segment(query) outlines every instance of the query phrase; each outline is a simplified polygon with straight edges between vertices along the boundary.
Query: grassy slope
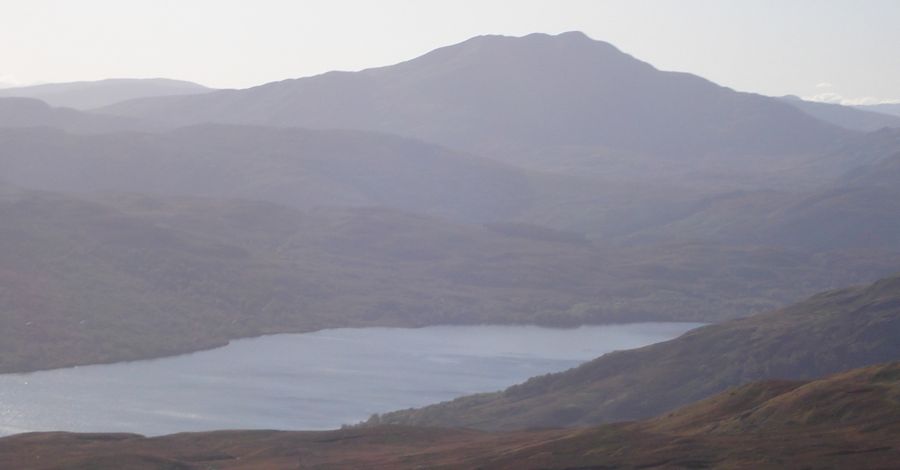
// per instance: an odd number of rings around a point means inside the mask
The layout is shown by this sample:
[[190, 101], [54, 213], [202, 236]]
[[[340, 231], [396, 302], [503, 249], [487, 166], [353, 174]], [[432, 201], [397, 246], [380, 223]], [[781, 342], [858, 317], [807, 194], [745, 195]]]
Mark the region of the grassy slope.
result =
[[767, 381], [737, 388], [656, 419], [584, 429], [501, 433], [390, 426], [323, 432], [233, 431], [179, 434], [148, 439], [137, 435], [44, 433], [18, 435], [0, 439], [0, 467], [28, 469], [87, 468], [99, 470], [118, 468], [171, 469], [380, 468], [389, 469], [425, 468], [560, 469], [569, 468], [849, 468], [892, 469], [900, 457], [900, 363], [865, 368], [806, 383]]
[[535, 378], [501, 392], [470, 396], [420, 409], [395, 412], [370, 420], [371, 425], [384, 423], [495, 429], [517, 429], [548, 426], [573, 426], [649, 417], [712, 395], [735, 385], [765, 378], [808, 378], [851, 368], [900, 358], [900, 277], [893, 277], [862, 287], [826, 292], [781, 310], [696, 329], [677, 339], [635, 350], [611, 353], [571, 370]]

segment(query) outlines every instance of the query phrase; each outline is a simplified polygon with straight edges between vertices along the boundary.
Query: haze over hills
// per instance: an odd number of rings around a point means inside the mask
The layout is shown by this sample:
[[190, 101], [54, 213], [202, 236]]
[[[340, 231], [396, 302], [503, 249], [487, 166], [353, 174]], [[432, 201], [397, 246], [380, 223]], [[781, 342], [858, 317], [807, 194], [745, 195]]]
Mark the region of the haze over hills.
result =
[[900, 103], [881, 103], [883, 104], [865, 105], [859, 105], [855, 106], [856, 108], [895, 116], [900, 116]]
[[344, 210], [304, 213], [264, 203], [200, 201], [163, 201], [141, 196], [119, 196], [110, 201], [88, 201], [57, 194], [6, 190], [0, 208], [4, 222], [0, 230], [2, 265], [2, 371], [9, 372], [169, 355], [221, 345], [233, 338], [288, 331], [308, 331], [337, 326], [420, 326], [428, 324], [502, 322], [538, 323], [541, 310], [591, 297], [586, 284], [576, 287], [571, 281], [592, 278], [584, 250], [564, 244], [513, 239], [482, 228], [455, 225], [428, 218], [374, 209]]
[[[123, 336], [161, 311], [176, 312], [180, 319], [126, 347], [124, 342], [37, 353], [13, 338], [14, 350], [39, 355], [14, 362], [17, 369], [166, 354], [253, 334], [366, 324], [413, 325], [485, 321], [571, 325], [594, 322], [653, 320], [720, 321], [781, 306], [823, 289], [872, 280], [897, 271], [900, 210], [892, 175], [883, 168], [900, 149], [900, 134], [889, 129], [863, 135], [826, 124], [774, 99], [735, 92], [690, 75], [661, 72], [601, 42], [573, 33], [557, 36], [479, 37], [398, 65], [356, 73], [334, 73], [243, 90], [140, 100], [107, 109], [148, 109], [151, 121], [57, 108], [24, 98], [1, 99], [0, 169], [7, 184], [71, 195], [22, 192], [4, 202], [25, 227], [4, 242], [39, 259], [56, 245], [72, 247], [65, 264], [49, 263], [41, 273], [68, 303], [42, 307], [13, 301], [15, 315], [65, 316], [81, 309], [92, 310]], [[427, 137], [487, 152], [481, 154], [372, 130], [287, 128], [229, 124], [201, 124], [180, 128], [174, 123], [209, 120], [374, 128]], [[275, 295], [273, 287], [311, 284], [316, 288], [298, 288], [256, 321], [246, 319], [260, 298]], [[172, 269], [181, 274], [185, 260], [197, 267], [178, 279], [207, 286], [211, 291], [168, 290], [152, 295]], [[513, 165], [529, 147], [558, 164], [553, 172]], [[211, 317], [237, 322], [186, 338], [178, 321], [205, 323]], [[159, 270], [124, 274], [123, 252], [160, 265]], [[630, 174], [604, 155], [578, 153], [606, 143], [615, 146]], [[118, 240], [122, 253], [91, 248], [90, 240], [69, 233]], [[276, 230], [267, 234], [246, 226], [221, 222], [243, 217]], [[434, 313], [431, 305], [451, 290], [465, 293]], [[582, 174], [560, 172], [576, 153]], [[296, 265], [281, 260], [287, 242], [296, 249]], [[336, 255], [324, 240], [348, 240], [343, 252]], [[131, 304], [137, 315], [115, 319], [111, 314]], [[34, 205], [33, 215], [16, 212], [25, 200]], [[96, 213], [101, 224], [87, 225], [79, 218]], [[72, 276], [99, 280], [88, 289]], [[80, 331], [62, 324], [52, 335]], [[505, 288], [520, 293], [505, 298]]]
[[876, 131], [885, 127], [900, 128], [900, 115], [895, 116], [880, 112], [875, 108], [846, 106], [838, 104], [807, 101], [795, 96], [790, 95], [779, 98], [783, 101], [799, 109], [816, 118], [848, 129], [867, 132]]
[[231, 431], [180, 434], [149, 438], [134, 434], [33, 433], [0, 438], [0, 465], [26, 469], [90, 468], [96, 470], [128, 468], [164, 469], [183, 468], [259, 469], [278, 468], [360, 468], [399, 469], [430, 468], [555, 469], [590, 468], [853, 468], [890, 469], [900, 457], [896, 444], [899, 435], [900, 365], [893, 363], [856, 370], [810, 382], [763, 381], [737, 388], [656, 419], [584, 429], [499, 433], [394, 426], [321, 432]]
[[579, 32], [556, 35], [534, 34], [522, 37], [480, 36], [396, 65], [357, 72], [333, 72], [313, 77], [277, 82], [244, 90], [230, 90], [195, 96], [141, 99], [104, 108], [103, 112], [185, 124], [208, 122], [371, 130], [413, 137], [513, 163], [558, 171], [600, 174], [654, 174], [654, 162], [666, 161], [676, 168], [688, 161], [747, 166], [752, 160], [757, 171], [768, 156], [786, 162], [820, 153], [850, 132], [822, 122], [776, 99], [732, 91], [691, 74], [662, 72], [600, 41], [595, 41]]
[[368, 425], [391, 424], [475, 428], [491, 430], [526, 429], [540, 427], [580, 426], [651, 417], [744, 383], [768, 378], [787, 379], [805, 379], [896, 359], [900, 350], [900, 277], [890, 277], [867, 286], [826, 292], [780, 310], [695, 329], [676, 339], [638, 349], [611, 353], [568, 371], [534, 378], [501, 392], [469, 396], [420, 409], [400, 411], [373, 417]]
[[741, 191], [708, 198], [677, 219], [631, 234], [632, 242], [646, 242], [650, 240], [706, 240], [722, 242], [787, 247], [817, 251], [854, 249], [864, 247], [895, 251], [900, 249], [900, 189], [900, 174], [895, 167], [900, 151], [900, 129], [884, 129], [855, 139], [805, 169], [810, 173], [834, 174], [829, 183], [808, 191]]
[[267, 203], [231, 200], [169, 199], [119, 194], [85, 199], [63, 194], [19, 190], [1, 184], [0, 214], [5, 222], [0, 229], [0, 313], [4, 328], [0, 329], [0, 370], [8, 372], [153, 357], [212, 347], [240, 337], [351, 326], [419, 326], [441, 324], [524, 323], [563, 326], [591, 323], [664, 320], [705, 321], [733, 317], [775, 306], [816, 290], [895, 270], [900, 258], [880, 253], [849, 256], [692, 244], [608, 250], [567, 234], [520, 225], [476, 226], [455, 224], [438, 219], [377, 208], [297, 210]]
[[[539, 377], [501, 391], [373, 417], [365, 426], [328, 433], [228, 432], [147, 439], [133, 435], [29, 435], [0, 440], [0, 464], [46, 454], [44, 465], [110, 466], [276, 468], [284, 463], [359, 466], [527, 467], [806, 466], [893, 462], [897, 451], [897, 364], [883, 365], [809, 383], [785, 382], [900, 360], [900, 118], [856, 109], [738, 92], [691, 74], [661, 71], [600, 41], [573, 31], [559, 35], [479, 36], [398, 64], [355, 72], [333, 72], [240, 90], [211, 90], [186, 82], [113, 80], [3, 90], [46, 99], [0, 97], [0, 374], [156, 357], [218, 347], [235, 338], [346, 327], [506, 324], [556, 326], [653, 321], [696, 321], [713, 323], [669, 342], [603, 356], [572, 370]], [[589, 426], [655, 416], [653, 420], [576, 430], [520, 431], [551, 426]], [[409, 425], [515, 430], [504, 434], [413, 427]]]
[[187, 95], [205, 93], [213, 90], [195, 83], [177, 80], [156, 78], [152, 79], [111, 79], [63, 83], [55, 83], [0, 89], [0, 97], [18, 97], [38, 99], [52, 106], [86, 110], [107, 106], [123, 101], [149, 97]]
[[535, 190], [528, 174], [522, 170], [445, 148], [408, 139], [357, 131], [320, 131], [212, 125], [202, 125], [159, 134], [114, 134], [98, 136], [73, 135], [51, 130], [0, 131], [0, 146], [6, 149], [0, 160], [7, 182], [30, 188], [86, 193], [108, 191], [144, 192], [149, 194], [262, 200], [302, 208], [321, 206], [384, 206], [479, 222], [509, 219], [533, 204]]
[[[623, 240], [630, 244], [694, 241], [801, 249], [812, 252], [857, 249], [899, 251], [896, 220], [900, 219], [896, 180], [890, 172], [871, 171], [900, 152], [900, 131], [887, 129], [849, 139], [809, 165], [795, 169], [822, 183], [805, 189], [781, 190], [700, 191], [696, 188], [619, 182], [596, 178], [569, 177], [520, 168], [446, 148], [404, 138], [359, 131], [331, 131], [219, 125], [201, 125], [168, 132], [145, 134], [74, 135], [48, 129], [0, 129], [0, 163], [6, 182], [37, 189], [85, 193], [108, 191], [144, 192], [164, 196], [198, 196], [267, 201], [300, 208], [323, 206], [383, 206], [471, 223], [515, 222], [542, 225], [608, 241]], [[803, 180], [784, 172], [785, 180]], [[874, 172], [870, 182], [860, 179]]]
[[556, 175], [523, 169], [447, 148], [395, 136], [358, 131], [332, 131], [217, 125], [203, 125], [152, 134], [114, 133], [101, 136], [71, 135], [49, 129], [0, 129], [0, 145], [7, 150], [0, 157], [0, 165], [8, 182], [43, 190], [85, 192], [108, 191], [141, 191], [162, 195], [189, 195], [263, 200], [296, 207], [378, 205], [442, 216], [465, 222], [516, 222], [533, 223], [586, 234], [622, 234], [678, 212], [697, 198], [697, 190], [671, 185], [648, 185], [636, 195], [634, 185], [619, 181]]
[[40, 100], [29, 98], [0, 98], [0, 128], [24, 128], [47, 127], [65, 130], [70, 132], [90, 134], [140, 130], [151, 130], [160, 127], [139, 119], [129, 118], [77, 111], [73, 109], [52, 107]]

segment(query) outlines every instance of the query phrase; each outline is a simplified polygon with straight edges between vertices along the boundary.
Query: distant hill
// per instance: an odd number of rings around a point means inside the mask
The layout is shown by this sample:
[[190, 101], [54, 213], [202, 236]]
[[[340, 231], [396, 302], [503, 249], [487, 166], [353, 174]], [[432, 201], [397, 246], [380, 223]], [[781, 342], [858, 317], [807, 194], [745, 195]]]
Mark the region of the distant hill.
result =
[[73, 135], [51, 129], [0, 129], [0, 168], [8, 182], [35, 189], [78, 192], [127, 191], [169, 196], [196, 196], [261, 200], [301, 208], [324, 206], [381, 206], [439, 216], [467, 223], [519, 222], [586, 234], [625, 233], [672, 214], [695, 197], [694, 189], [658, 184], [636, 193], [631, 183], [526, 170], [456, 150], [398, 136], [351, 130], [317, 130], [226, 125], [198, 125], [172, 131], [140, 134]]
[[879, 161], [873, 164], [859, 167], [849, 172], [843, 176], [840, 182], [844, 185], [853, 187], [868, 188], [876, 187], [887, 188], [897, 188], [897, 185], [900, 180], [900, 150], [891, 157]]
[[[396, 424], [477, 428], [490, 430], [589, 425], [654, 416], [747, 382], [764, 379], [805, 379], [900, 358], [900, 277], [891, 277], [867, 286], [826, 292], [784, 309], [693, 330], [674, 340], [634, 350], [610, 353], [569, 371], [534, 378], [501, 392], [475, 395], [419, 409], [400, 411], [373, 417], [368, 424]], [[786, 416], [775, 416], [781, 422], [786, 422]]]
[[900, 155], [900, 129], [884, 129], [851, 140], [845, 145], [811, 165], [796, 169], [812, 174], [830, 175], [831, 182], [812, 190], [776, 191], [740, 191], [715, 195], [700, 200], [678, 218], [629, 234], [634, 244], [662, 240], [702, 240], [732, 243], [788, 247], [811, 250], [840, 250], [867, 247], [896, 251], [900, 249], [900, 174], [897, 165]]
[[86, 134], [155, 129], [159, 127], [139, 119], [129, 118], [78, 111], [73, 109], [52, 107], [44, 102], [36, 99], [28, 98], [0, 98], [0, 128], [22, 128], [45, 127]]
[[20, 97], [37, 99], [45, 102], [52, 106], [86, 110], [107, 106], [123, 101], [151, 97], [201, 94], [213, 90], [198, 84], [185, 81], [156, 78], [154, 79], [111, 79], [62, 83], [55, 83], [0, 89], [0, 97]]
[[52, 130], [0, 130], [0, 164], [7, 182], [35, 189], [81, 192], [125, 191], [170, 196], [195, 196], [268, 201], [301, 208], [324, 206], [383, 206], [475, 222], [489, 222], [510, 218], [534, 204], [539, 188], [524, 171], [497, 162], [434, 145], [400, 137], [357, 131], [333, 131], [213, 125], [203, 125], [157, 134], [120, 133], [94, 136], [74, 135]]
[[900, 116], [900, 103], [883, 103], [885, 104], [865, 105], [859, 105], [855, 106], [856, 108], [868, 111], [871, 111], [896, 116]]
[[836, 104], [806, 101], [794, 96], [786, 96], [779, 99], [820, 120], [848, 129], [867, 132], [875, 131], [885, 127], [900, 128], [900, 115], [891, 115], [866, 107], [855, 107]]
[[502, 228], [467, 225], [380, 208], [321, 208], [302, 211], [263, 202], [185, 198], [176, 199], [124, 194], [85, 197], [21, 190], [0, 183], [0, 312], [0, 373], [172, 355], [220, 345], [231, 339], [269, 333], [300, 332], [332, 327], [502, 323], [571, 326], [579, 324], [662, 320], [705, 321], [729, 318], [780, 305], [817, 289], [871, 278], [900, 266], [900, 257], [875, 251], [843, 255], [691, 244], [669, 246], [609, 249], [556, 233], [516, 226]]
[[891, 469], [900, 458], [897, 442], [900, 437], [900, 365], [894, 363], [860, 369], [810, 382], [765, 381], [742, 386], [653, 420], [583, 429], [501, 433], [395, 426], [320, 432], [230, 431], [179, 434], [149, 438], [133, 434], [73, 433], [28, 433], [0, 439], [0, 467], [23, 469], [89, 468], [99, 470], [123, 468], [166, 469], [213, 467], [222, 469], [313, 468], [455, 469], [460, 468], [527, 469], [696, 468], [748, 468], [757, 469], [818, 468]]
[[777, 99], [734, 91], [687, 73], [662, 72], [604, 42], [593, 40], [579, 32], [556, 35], [534, 34], [522, 37], [480, 36], [399, 64], [356, 72], [332, 72], [317, 76], [271, 83], [244, 90], [231, 90], [184, 97], [146, 98], [103, 108], [104, 112], [183, 124], [214, 122], [318, 128], [364, 129], [413, 137], [517, 164], [576, 173], [608, 174], [623, 172], [652, 175], [661, 161], [676, 166], [687, 161], [710, 160], [759, 168], [767, 156], [787, 159], [817, 154], [851, 132], [816, 119]]

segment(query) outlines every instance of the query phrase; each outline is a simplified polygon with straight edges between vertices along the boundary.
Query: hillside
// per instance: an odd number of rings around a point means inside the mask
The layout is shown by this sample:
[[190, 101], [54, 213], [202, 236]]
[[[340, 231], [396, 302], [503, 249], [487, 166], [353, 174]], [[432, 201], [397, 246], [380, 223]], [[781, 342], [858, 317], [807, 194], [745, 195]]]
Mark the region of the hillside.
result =
[[0, 371], [9, 372], [169, 355], [221, 345], [229, 339], [276, 332], [305, 331], [338, 326], [419, 326], [438, 323], [534, 322], [543, 310], [592, 298], [587, 283], [574, 280], [593, 278], [585, 250], [566, 244], [512, 239], [478, 227], [459, 226], [424, 217], [373, 209], [302, 212], [262, 203], [199, 201], [162, 201], [139, 196], [92, 202], [63, 195], [6, 190], [0, 203], [0, 278]]
[[118, 133], [94, 136], [75, 135], [51, 130], [0, 130], [0, 165], [8, 182], [29, 188], [83, 193], [113, 191], [139, 192], [167, 196], [193, 196], [267, 201], [302, 208], [324, 206], [383, 206], [477, 222], [508, 219], [533, 204], [535, 188], [525, 171], [442, 147], [393, 136], [354, 131], [334, 131], [207, 125], [154, 134]]
[[20, 371], [170, 355], [220, 345], [232, 338], [344, 326], [418, 326], [439, 324], [526, 323], [561, 326], [589, 323], [665, 320], [716, 321], [774, 307], [836, 283], [845, 284], [894, 270], [900, 259], [883, 253], [815, 255], [786, 251], [691, 244], [611, 250], [562, 233], [519, 226], [502, 227], [455, 224], [438, 219], [377, 208], [297, 210], [268, 203], [236, 200], [170, 199], [122, 194], [85, 199], [63, 194], [5, 188], [0, 197], [0, 337], [0, 372]]
[[467, 223], [525, 223], [607, 238], [667, 219], [689, 207], [698, 196], [695, 189], [660, 183], [636, 192], [633, 183], [531, 171], [448, 148], [396, 136], [359, 131], [288, 129], [226, 125], [199, 125], [160, 133], [116, 133], [101, 135], [69, 134], [52, 129], [0, 129], [0, 164], [7, 182], [34, 189], [83, 193], [110, 191], [141, 192], [164, 196], [193, 196], [267, 201], [299, 208], [326, 206], [379, 206], [443, 217]]
[[661, 182], [637, 191], [630, 182], [530, 171], [445, 147], [396, 136], [361, 131], [288, 129], [226, 125], [200, 125], [157, 133], [118, 132], [101, 135], [71, 134], [54, 129], [0, 129], [0, 167], [7, 182], [29, 188], [84, 193], [108, 191], [142, 192], [165, 196], [193, 196], [260, 200], [302, 208], [325, 206], [380, 206], [444, 217], [457, 221], [483, 223], [512, 222], [539, 225], [596, 236], [619, 235], [667, 219], [689, 207], [698, 196], [696, 189]]
[[[859, 238], [876, 236], [878, 249], [895, 250], [897, 237], [889, 222], [897, 212], [894, 184], [862, 185], [836, 178], [849, 172], [860, 172], [900, 151], [899, 133], [886, 130], [851, 139], [809, 167], [796, 168], [822, 182], [811, 189], [765, 190], [752, 183], [749, 190], [703, 189], [675, 183], [654, 184], [525, 170], [455, 150], [397, 136], [357, 131], [286, 129], [225, 125], [202, 125], [156, 133], [69, 134], [53, 129], [0, 129], [0, 163], [6, 182], [36, 189], [85, 193], [111, 191], [141, 192], [163, 196], [193, 196], [267, 201], [302, 208], [325, 206], [380, 206], [437, 216], [468, 223], [525, 223], [585, 234], [593, 239], [639, 241], [708, 241], [817, 250], [872, 248], [872, 244]], [[804, 243], [804, 233], [822, 233], [822, 242]], [[785, 171], [782, 177], [795, 183], [803, 179]], [[843, 231], [866, 232], [841, 238]]]
[[838, 104], [807, 101], [795, 96], [785, 96], [778, 99], [818, 119], [847, 129], [866, 132], [876, 131], [885, 127], [894, 128], [900, 128], [900, 116], [894, 116], [863, 107], [846, 106]]
[[627, 237], [631, 243], [645, 243], [662, 240], [701, 240], [731, 243], [786, 247], [816, 251], [851, 250], [864, 247], [895, 251], [900, 248], [900, 170], [897, 163], [900, 158], [900, 129], [885, 129], [851, 140], [804, 170], [810, 173], [832, 174], [828, 182], [809, 190], [780, 191], [762, 190], [725, 193], [704, 198], [672, 220], [631, 233]]
[[517, 429], [553, 426], [577, 426], [650, 417], [750, 381], [773, 378], [786, 379], [803, 379], [900, 358], [900, 277], [891, 277], [867, 286], [826, 292], [784, 309], [696, 329], [674, 340], [634, 350], [611, 353], [569, 371], [538, 377], [500, 392], [470, 396], [416, 410], [401, 411], [373, 417], [368, 424], [402, 424], [490, 429]]
[[725, 392], [657, 419], [584, 429], [502, 433], [391, 426], [323, 432], [232, 431], [180, 434], [151, 438], [130, 434], [32, 433], [0, 438], [0, 466], [27, 469], [89, 468], [98, 470], [122, 468], [165, 469], [375, 468], [382, 469], [444, 468], [529, 469], [684, 468], [847, 468], [890, 469], [900, 458], [897, 442], [900, 438], [900, 365], [895, 363], [856, 370], [811, 382], [759, 382]]
[[533, 34], [522, 37], [480, 36], [395, 65], [356, 72], [333, 72], [306, 78], [276, 82], [244, 90], [228, 90], [196, 96], [141, 99], [103, 108], [103, 112], [182, 124], [213, 122], [318, 128], [362, 129], [408, 136], [521, 165], [580, 174], [649, 176], [666, 167], [677, 170], [687, 161], [703, 161], [712, 166], [768, 172], [787, 160], [816, 155], [852, 132], [820, 121], [774, 98], [736, 92], [690, 74], [659, 71], [604, 42], [593, 40], [581, 33], [571, 32], [558, 35]]
[[886, 103], [870, 105], [859, 105], [855, 106], [856, 108], [869, 111], [896, 116], [900, 116], [900, 103]]
[[46, 127], [60, 129], [76, 133], [92, 134], [121, 131], [144, 130], [153, 130], [160, 127], [140, 119], [129, 118], [79, 111], [73, 109], [53, 107], [42, 101], [30, 98], [6, 98], [0, 97], [0, 128], [19, 128]]
[[38, 99], [54, 107], [60, 107], [87, 110], [108, 106], [123, 101], [150, 97], [188, 95], [204, 93], [212, 90], [196, 83], [167, 79], [107, 79], [103, 80], [45, 84], [30, 86], [0, 89], [0, 97], [17, 97]]

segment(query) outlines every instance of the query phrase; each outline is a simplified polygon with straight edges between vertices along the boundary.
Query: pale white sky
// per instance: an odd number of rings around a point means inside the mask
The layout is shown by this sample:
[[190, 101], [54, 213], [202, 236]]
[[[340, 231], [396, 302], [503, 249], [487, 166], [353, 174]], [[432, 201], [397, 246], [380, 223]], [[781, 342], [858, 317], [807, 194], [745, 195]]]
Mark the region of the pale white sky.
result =
[[584, 31], [662, 69], [692, 72], [736, 89], [774, 95], [793, 94], [841, 100], [900, 100], [900, 0], [506, 0], [419, 0], [323, 1], [279, 0], [0, 0], [0, 83], [56, 82], [121, 77], [167, 77], [196, 81], [213, 87], [246, 87], [277, 80], [312, 75], [335, 69], [354, 70], [398, 62], [479, 34], [523, 35], [532, 32]]

